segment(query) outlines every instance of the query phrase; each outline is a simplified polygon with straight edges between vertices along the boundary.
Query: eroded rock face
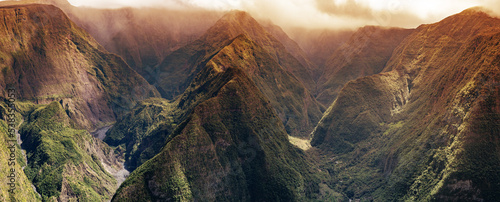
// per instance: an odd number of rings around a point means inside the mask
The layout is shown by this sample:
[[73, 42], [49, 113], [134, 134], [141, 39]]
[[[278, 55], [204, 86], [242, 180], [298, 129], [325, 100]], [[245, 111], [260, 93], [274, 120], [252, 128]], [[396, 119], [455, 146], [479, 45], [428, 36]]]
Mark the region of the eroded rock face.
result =
[[2, 70], [0, 76], [0, 86], [5, 97], [7, 85], [13, 86], [16, 90], [18, 99], [29, 100], [38, 104], [45, 104], [55, 101], [59, 101], [67, 111], [68, 115], [77, 122], [79, 126], [88, 129], [95, 129], [96, 126], [114, 121], [117, 115], [133, 107], [136, 101], [153, 96], [157, 96], [156, 90], [152, 87], [120, 58], [107, 52], [89, 35], [70, 21], [60, 9], [50, 5], [13, 5], [0, 7], [0, 18], [5, 22], [0, 25], [1, 40], [0, 55], [0, 66]]

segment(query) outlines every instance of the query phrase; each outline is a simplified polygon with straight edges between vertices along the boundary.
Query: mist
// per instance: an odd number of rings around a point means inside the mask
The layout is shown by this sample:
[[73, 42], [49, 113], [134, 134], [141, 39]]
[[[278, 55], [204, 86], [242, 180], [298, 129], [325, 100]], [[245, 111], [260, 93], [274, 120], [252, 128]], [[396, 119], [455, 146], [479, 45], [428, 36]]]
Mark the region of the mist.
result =
[[199, 8], [222, 11], [235, 9], [247, 11], [256, 18], [264, 19], [268, 19], [285, 29], [296, 27], [311, 29], [352, 29], [367, 25], [413, 28], [421, 24], [434, 23], [450, 15], [454, 14], [471, 7], [480, 6], [496, 11], [500, 11], [500, 3], [494, 0], [421, 0], [417, 1], [411, 0], [275, 0], [271, 1], [265, 0], [155, 0], [144, 0], [140, 1], [128, 0], [69, 0], [70, 3], [76, 6], [103, 8], [138, 7], [163, 7], [173, 9], [190, 9]]

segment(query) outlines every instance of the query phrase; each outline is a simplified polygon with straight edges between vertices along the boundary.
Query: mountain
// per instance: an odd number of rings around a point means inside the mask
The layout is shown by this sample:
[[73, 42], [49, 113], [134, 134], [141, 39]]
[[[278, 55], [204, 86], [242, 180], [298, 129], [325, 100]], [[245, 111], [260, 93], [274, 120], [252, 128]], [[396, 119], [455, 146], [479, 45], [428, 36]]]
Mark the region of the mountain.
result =
[[36, 106], [31, 103], [27, 104], [26, 118], [20, 128], [20, 135], [23, 142], [21, 145], [26, 151], [27, 162], [24, 171], [27, 177], [35, 186], [43, 201], [71, 201], [75, 200], [88, 201], [100, 201], [109, 200], [117, 188], [117, 182], [111, 173], [121, 168], [120, 160], [114, 154], [113, 150], [103, 142], [91, 136], [87, 131], [83, 130], [75, 129], [75, 125], [59, 102], [53, 102], [44, 106]]
[[164, 146], [167, 139], [177, 126], [184, 119], [180, 116], [184, 116], [188, 112], [177, 108], [178, 102], [173, 102], [159, 98], [152, 98], [139, 102], [137, 106], [114, 124], [107, 132], [104, 141], [111, 146], [116, 148], [117, 151], [124, 154], [127, 169], [132, 171], [159, 153]]
[[328, 106], [333, 102], [344, 85], [350, 81], [362, 77], [376, 74], [382, 72], [386, 64], [391, 57], [394, 50], [413, 30], [409, 29], [376, 27], [372, 26], [366, 26], [356, 31], [349, 40], [339, 47], [330, 57], [325, 63], [318, 81], [318, 91], [317, 100], [323, 104]]
[[148, 73], [163, 60], [164, 57], [176, 50], [199, 38], [222, 14], [218, 12], [199, 10], [170, 10], [159, 8], [149, 8], [97, 9], [73, 7], [68, 7], [65, 11], [73, 21], [91, 34], [101, 44], [109, 51], [119, 55], [135, 70], [146, 78], [154, 77]]
[[300, 46], [299, 46], [297, 42], [290, 38], [286, 32], [280, 27], [274, 24], [270, 21], [260, 21], [259, 23], [261, 24], [263, 28], [281, 43], [283, 44], [283, 45], [291, 55], [297, 59], [304, 67], [313, 73], [317, 68], [317, 66], [311, 61], [310, 60], [305, 51], [304, 52]]
[[316, 66], [316, 70], [313, 73], [313, 78], [318, 79], [321, 75], [325, 66], [325, 62], [329, 59], [338, 48], [348, 41], [355, 31], [353, 30], [339, 30], [317, 29], [295, 28], [287, 30], [291, 37], [301, 48], [305, 54], [308, 59]]
[[[17, 165], [11, 167], [7, 164], [0, 164], [0, 170], [15, 168], [17, 177], [15, 195], [1, 195], [6, 201], [8, 197], [24, 201], [76, 201], [105, 201], [111, 198], [118, 186], [118, 182], [115, 177], [116, 172], [123, 168], [122, 160], [107, 144], [92, 136], [89, 132], [99, 127], [113, 122], [128, 111], [139, 101], [146, 98], [159, 96], [159, 93], [119, 57], [104, 50], [90, 35], [70, 21], [60, 9], [51, 5], [33, 4], [25, 5], [18, 2], [2, 2], [0, 9], [0, 16], [3, 22], [0, 26], [0, 66], [2, 70], [0, 74], [1, 104], [0, 110], [1, 140], [18, 129], [16, 148]], [[1, 148], [1, 155], [11, 156], [13, 152]], [[13, 105], [8, 104], [8, 98], [14, 99]], [[15, 113], [13, 119], [10, 113], [12, 108]]]
[[[125, 156], [127, 160], [127, 165], [129, 169], [133, 170], [147, 160], [151, 158], [159, 152], [169, 134], [171, 134], [177, 125], [184, 121], [187, 116], [200, 101], [212, 96], [212, 92], [206, 89], [210, 86], [206, 86], [197, 91], [190, 91], [186, 92], [174, 101], [149, 100], [141, 103], [121, 120], [116, 123], [114, 127], [110, 129], [105, 140], [109, 145], [116, 146], [120, 146], [127, 151]], [[290, 131], [290, 124], [302, 124], [299, 126], [294, 126], [298, 129], [302, 129], [301, 133], [310, 132], [305, 129], [312, 130], [313, 124], [304, 129], [305, 123], [310, 123], [317, 120], [308, 120], [307, 111], [311, 112], [321, 113], [318, 108], [314, 108], [314, 101], [313, 97], [309, 95], [307, 100], [297, 99], [295, 95], [300, 95], [307, 92], [299, 85], [298, 80], [284, 70], [273, 60], [269, 54], [243, 34], [228, 42], [229, 44], [203, 64], [212, 65], [216, 64], [224, 68], [231, 67], [238, 67], [245, 72], [248, 77], [253, 80], [263, 94], [271, 96], [270, 103], [278, 113], [278, 117], [283, 116], [278, 112], [293, 113], [305, 113], [300, 116], [305, 117], [302, 123], [294, 123], [290, 120], [287, 121], [286, 132]], [[296, 88], [288, 89], [276, 88], [276, 86], [291, 86]], [[282, 103], [300, 107], [295, 108], [288, 108]], [[294, 134], [298, 133], [296, 130], [289, 133]], [[302, 103], [306, 108], [300, 108]]]
[[80, 127], [90, 129], [115, 121], [116, 117], [133, 107], [136, 101], [154, 96], [158, 96], [158, 92], [151, 86], [119, 57], [104, 50], [90, 35], [70, 21], [62, 11], [54, 6], [34, 4], [30, 5], [15, 5], [1, 7], [0, 17], [5, 22], [0, 25], [0, 40], [3, 45], [0, 48], [0, 66], [2, 70], [0, 76], [0, 86], [2, 94], [6, 98], [6, 85], [12, 85], [16, 89], [17, 99], [28, 100], [40, 104], [47, 104], [53, 101], [61, 101], [63, 106], [68, 112], [70, 117], [77, 122]]
[[130, 7], [115, 9], [108, 9], [84, 7], [77, 7], [72, 5], [66, 0], [23, 0], [19, 2], [26, 4], [30, 3], [49, 4], [54, 5], [62, 9], [74, 23], [88, 32], [100, 44], [107, 50], [120, 56], [136, 71], [147, 79], [153, 75], [146, 74], [153, 68], [160, 63], [163, 58], [175, 50], [197, 39], [218, 19], [222, 16], [221, 12], [199, 9], [171, 9], [159, 7], [155, 8], [134, 8]]
[[[0, 108], [0, 144], [3, 144], [0, 148], [0, 171], [5, 178], [4, 183], [0, 184], [0, 201], [36, 201], [40, 199], [32, 185], [31, 181], [28, 179], [23, 171], [23, 168], [26, 164], [26, 160], [22, 157], [23, 155], [21, 149], [17, 144], [16, 138], [17, 139], [9, 129], [9, 122], [6, 121], [9, 114], [13, 114], [9, 112], [10, 107], [6, 103], [3, 99]], [[10, 182], [12, 178], [14, 182]], [[20, 124], [18, 122], [13, 124]], [[19, 116], [19, 113], [15, 114]]]
[[[225, 201], [244, 200], [261, 201], [280, 200], [291, 201], [304, 200], [317, 190], [317, 181], [310, 169], [303, 152], [289, 143], [285, 128], [270, 103], [245, 71], [239, 64], [249, 60], [241, 61], [246, 57], [254, 57], [248, 53], [259, 49], [258, 45], [245, 35], [241, 35], [229, 41], [227, 46], [210, 58], [196, 76], [183, 94], [177, 100], [177, 110], [184, 112], [183, 119], [167, 136], [166, 143], [159, 153], [136, 169], [118, 190], [112, 201], [130, 201], [143, 200], [154, 201], [177, 200], [210, 200]], [[163, 106], [164, 111], [161, 116], [166, 117], [169, 103], [151, 100], [148, 104], [152, 110], [154, 105]], [[155, 118], [154, 120], [165, 120], [169, 118]]]
[[231, 11], [225, 15], [220, 19], [204, 34], [197, 40], [167, 56], [159, 67], [156, 73], [167, 74], [171, 76], [160, 76], [157, 80], [163, 79], [158, 81], [158, 85], [162, 92], [163, 97], [169, 99], [182, 93], [191, 80], [195, 73], [199, 71], [196, 66], [203, 58], [211, 55], [224, 46], [224, 42], [241, 34], [245, 34], [254, 41], [269, 52], [269, 53], [283, 68], [292, 73], [309, 89], [313, 88], [314, 82], [310, 76], [309, 70], [302, 66], [298, 60], [292, 56], [278, 40], [270, 34], [254, 19], [247, 12], [237, 11]]
[[499, 65], [500, 19], [491, 16], [481, 9], [472, 8], [433, 24], [420, 26], [397, 47], [382, 73], [357, 79], [346, 84], [325, 114], [313, 133], [312, 145], [332, 152], [334, 161], [328, 166], [336, 172], [333, 176], [336, 188], [344, 191], [349, 198], [386, 201], [395, 200], [424, 201], [488, 201], [495, 200], [499, 194], [500, 178], [498, 174], [500, 154], [500, 144], [497, 137], [500, 132], [500, 96], [499, 92], [500, 72]]
[[[169, 55], [165, 59], [152, 75], [157, 75], [156, 79], [149, 81], [155, 84], [164, 98], [171, 99], [185, 90], [198, 72], [204, 67], [206, 61], [224, 49], [232, 39], [241, 34], [245, 35], [260, 47], [256, 52], [258, 59], [249, 55], [241, 56], [242, 65], [249, 68], [244, 68], [260, 89], [271, 101], [290, 134], [297, 136], [307, 135], [321, 116], [322, 106], [311, 96], [310, 89], [315, 85], [307, 69], [296, 59], [292, 56], [282, 44], [270, 34], [255, 20], [249, 14], [239, 11], [232, 11], [224, 16], [204, 34], [201, 38]], [[258, 74], [251, 73], [256, 67], [266, 71]], [[233, 60], [239, 58], [226, 58]]]

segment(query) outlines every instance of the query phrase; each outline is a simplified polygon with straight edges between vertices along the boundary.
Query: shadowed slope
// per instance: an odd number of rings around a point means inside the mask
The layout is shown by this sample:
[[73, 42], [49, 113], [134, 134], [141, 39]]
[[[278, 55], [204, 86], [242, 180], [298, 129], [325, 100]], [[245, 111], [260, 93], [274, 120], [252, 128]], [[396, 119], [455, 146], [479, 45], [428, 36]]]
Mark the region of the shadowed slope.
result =
[[[172, 133], [176, 126], [185, 120], [195, 106], [212, 96], [228, 79], [220, 77], [210, 77], [213, 82], [198, 83], [194, 81], [187, 90], [175, 101], [150, 100], [140, 103], [133, 111], [117, 122], [113, 128], [109, 131], [105, 141], [112, 146], [120, 146], [126, 149], [127, 166], [132, 170], [157, 154], [163, 146], [167, 137]], [[270, 106], [279, 106], [279, 108], [274, 107], [278, 117], [283, 117], [287, 114], [303, 114], [304, 120], [297, 119], [290, 119], [283, 121], [287, 124], [284, 128], [292, 134], [305, 133], [307, 129], [311, 130], [313, 126], [309, 124], [307, 112], [314, 111], [321, 112], [310, 103], [313, 99], [294, 77], [280, 68], [264, 50], [243, 35], [231, 40], [229, 45], [225, 47], [204, 64], [209, 65], [216, 65], [223, 69], [236, 66], [247, 74], [266, 97], [271, 97]], [[297, 98], [296, 94], [307, 96], [305, 100]], [[301, 106], [302, 104], [308, 108], [295, 107], [291, 108], [287, 106]], [[295, 88], [284, 89], [280, 86], [291, 86]], [[305, 130], [299, 131], [291, 130], [292, 128]], [[292, 103], [287, 105], [275, 103]]]
[[169, 99], [183, 92], [186, 87], [200, 68], [199, 63], [216, 52], [223, 47], [226, 41], [232, 39], [241, 34], [245, 34], [268, 52], [283, 68], [296, 76], [309, 89], [314, 88], [314, 82], [311, 77], [309, 70], [304, 67], [300, 62], [291, 55], [281, 43], [270, 34], [256, 21], [247, 13], [240, 11], [233, 11], [225, 15], [202, 36], [194, 42], [176, 51], [165, 58], [157, 72], [161, 74], [158, 81], [152, 81], [161, 89], [163, 97]]
[[[282, 200], [289, 201], [303, 200], [314, 188], [313, 177], [304, 158], [304, 154], [289, 143], [285, 129], [266, 98], [258, 89], [242, 68], [225, 62], [229, 52], [238, 50], [239, 46], [253, 45], [247, 37], [241, 36], [232, 41], [231, 45], [226, 47], [207, 62], [205, 66], [197, 75], [184, 94], [180, 97], [179, 108], [192, 109], [186, 118], [169, 136], [166, 144], [160, 153], [135, 170], [115, 195], [113, 201], [156, 200], [165, 200], [266, 201]], [[238, 56], [244, 57], [245, 53]]]
[[484, 201], [497, 200], [500, 179], [498, 175], [500, 154], [500, 142], [498, 142], [500, 105], [500, 59], [499, 55], [500, 27], [500, 20], [489, 16], [480, 9], [469, 9], [434, 24], [421, 26], [402, 42], [385, 68], [387, 72], [349, 82], [342, 90], [337, 99], [331, 106], [314, 132], [313, 145], [333, 151], [339, 164], [334, 166], [337, 173], [333, 180], [343, 180], [337, 186], [345, 191], [349, 197], [380, 200], [440, 201], [447, 200]]
[[396, 28], [387, 28], [368, 26], [360, 29], [352, 35], [350, 39], [335, 51], [326, 62], [318, 83], [319, 94], [317, 96], [318, 101], [325, 105], [329, 105], [333, 102], [344, 85], [350, 81], [362, 77], [376, 74], [381, 72], [384, 68], [387, 62], [391, 58], [393, 51], [413, 30]]
[[167, 56], [155, 74], [158, 76], [156, 85], [163, 96], [168, 99], [178, 94], [186, 89], [194, 77], [204, 66], [206, 61], [225, 48], [231, 40], [239, 35], [244, 34], [259, 47], [255, 54], [247, 51], [242, 53], [251, 55], [242, 55], [238, 58], [232, 56], [221, 59], [225, 63], [248, 66], [245, 70], [250, 72], [257, 68], [264, 71], [252, 78], [259, 88], [271, 101], [290, 134], [296, 136], [303, 136], [308, 134], [321, 115], [322, 107], [310, 94], [304, 84], [314, 85], [307, 70], [273, 37], [268, 33], [248, 14], [240, 11], [234, 11], [225, 15], [198, 40], [182, 48]]

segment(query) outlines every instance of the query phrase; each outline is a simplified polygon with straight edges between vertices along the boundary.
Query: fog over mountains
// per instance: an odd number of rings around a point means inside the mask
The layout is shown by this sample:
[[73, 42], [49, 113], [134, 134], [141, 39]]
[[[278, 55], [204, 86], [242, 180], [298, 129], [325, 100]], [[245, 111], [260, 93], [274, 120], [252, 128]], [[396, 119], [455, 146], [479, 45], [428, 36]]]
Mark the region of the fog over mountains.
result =
[[[470, 6], [487, 5], [492, 9], [498, 8], [493, 1], [459, 1], [451, 8], [419, 12], [419, 4], [403, 1], [391, 15], [394, 19], [383, 26], [373, 26], [370, 17], [387, 12], [374, 1], [295, 1], [294, 7], [279, 1], [267, 4], [259, 1], [221, 1], [212, 5], [202, 1], [145, 1], [143, 6], [128, 2], [94, 2], [93, 7], [75, 7], [83, 2], [59, 0], [0, 1], [0, 172], [5, 176], [0, 187], [0, 201], [350, 201], [496, 201], [500, 194], [500, 20], [490, 9]], [[284, 17], [298, 7], [303, 9], [285, 22]], [[262, 15], [277, 6], [282, 6], [284, 10]], [[311, 18], [318, 19], [316, 25], [305, 26]], [[432, 19], [428, 24], [414, 25]], [[450, 16], [437, 19], [442, 13]]]

